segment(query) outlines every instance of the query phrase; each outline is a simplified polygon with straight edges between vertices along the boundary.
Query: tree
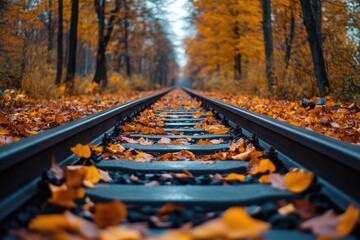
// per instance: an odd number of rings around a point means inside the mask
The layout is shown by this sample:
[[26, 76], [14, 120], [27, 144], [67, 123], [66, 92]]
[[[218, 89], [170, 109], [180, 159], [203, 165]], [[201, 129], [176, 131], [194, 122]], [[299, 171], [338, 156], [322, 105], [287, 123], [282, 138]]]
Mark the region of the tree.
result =
[[327, 96], [330, 92], [330, 87], [325, 67], [325, 63], [322, 49], [321, 45], [321, 41], [319, 38], [319, 32], [311, 5], [310, 0], [300, 0], [302, 9], [304, 24], [306, 29], [308, 41], [310, 46], [313, 63], [314, 69], [320, 96]]
[[107, 85], [107, 77], [106, 58], [106, 54], [105, 56], [107, 46], [109, 42], [114, 26], [115, 19], [118, 12], [120, 8], [120, 0], [115, 0], [115, 7], [111, 10], [111, 14], [107, 25], [105, 30], [105, 10], [106, 0], [94, 0], [98, 21], [99, 30], [98, 37], [98, 47], [96, 61], [96, 69], [93, 81], [100, 85], [101, 89], [104, 90]]
[[268, 87], [269, 91], [272, 91], [272, 89], [275, 84], [274, 72], [275, 70], [274, 58], [273, 49], [273, 39], [272, 35], [271, 16], [271, 0], [262, 0], [263, 14], [263, 32], [264, 36], [265, 56], [266, 72], [266, 76], [268, 83]]
[[63, 0], [58, 0], [58, 26], [57, 45], [57, 68], [55, 84], [58, 86], [61, 84], [62, 73], [63, 65]]
[[67, 86], [68, 93], [72, 93], [74, 88], [74, 81], [76, 69], [76, 62], [77, 40], [77, 32], [78, 24], [79, 4], [79, 0], [72, 0], [71, 11], [70, 35], [69, 38], [69, 56], [67, 69], [67, 73], [65, 81]]

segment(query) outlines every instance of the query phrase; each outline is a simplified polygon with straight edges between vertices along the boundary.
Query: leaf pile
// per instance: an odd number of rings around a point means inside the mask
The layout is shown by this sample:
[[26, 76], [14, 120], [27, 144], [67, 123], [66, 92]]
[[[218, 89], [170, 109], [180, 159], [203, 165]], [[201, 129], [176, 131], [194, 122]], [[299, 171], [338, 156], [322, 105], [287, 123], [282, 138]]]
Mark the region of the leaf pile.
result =
[[360, 106], [353, 103], [336, 103], [329, 97], [321, 99], [316, 97], [312, 98], [305, 103], [304, 102], [293, 102], [285, 100], [275, 100], [263, 99], [256, 96], [233, 95], [225, 94], [218, 92], [199, 92], [202, 94], [225, 102], [232, 105], [243, 108], [262, 114], [266, 115], [279, 120], [323, 134], [330, 137], [336, 138], [341, 140], [359, 145], [360, 143]]
[[86, 95], [80, 96], [63, 97], [60, 99], [34, 99], [29, 97], [25, 94], [12, 90], [5, 90], [3, 96], [0, 96], [0, 147], [18, 140], [38, 133], [43, 131], [95, 113], [124, 103], [133, 100], [155, 93], [153, 91], [125, 93], [121, 95], [108, 94], [104, 95], [96, 95], [90, 96]]

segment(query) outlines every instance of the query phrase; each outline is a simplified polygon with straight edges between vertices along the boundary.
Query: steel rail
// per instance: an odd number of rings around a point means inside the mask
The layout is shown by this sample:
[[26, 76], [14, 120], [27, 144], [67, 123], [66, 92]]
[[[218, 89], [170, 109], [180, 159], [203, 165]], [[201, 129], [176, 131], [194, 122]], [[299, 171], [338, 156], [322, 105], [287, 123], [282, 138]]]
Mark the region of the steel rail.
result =
[[0, 183], [1, 187], [0, 196], [0, 221], [28, 200], [37, 193], [37, 182], [39, 181], [42, 171], [50, 168], [50, 159], [54, 156], [60, 166], [72, 164], [76, 158], [70, 156], [72, 155], [70, 148], [78, 143], [86, 144], [100, 137], [107, 131], [120, 121], [134, 113], [144, 109], [149, 106], [167, 93], [173, 89], [168, 89], [159, 93], [115, 107], [105, 110], [75, 121], [50, 129], [38, 134], [0, 148]]
[[188, 94], [202, 102], [206, 106], [224, 116], [233, 123], [251, 133], [256, 133], [256, 136], [269, 145], [273, 146], [277, 150], [302, 166], [312, 171], [326, 183], [324, 186], [329, 194], [339, 202], [342, 208], [351, 201], [360, 207], [360, 193], [358, 185], [360, 181], [360, 147], [307, 130], [272, 118], [221, 102], [221, 101], [206, 97], [188, 89], [184, 89]]

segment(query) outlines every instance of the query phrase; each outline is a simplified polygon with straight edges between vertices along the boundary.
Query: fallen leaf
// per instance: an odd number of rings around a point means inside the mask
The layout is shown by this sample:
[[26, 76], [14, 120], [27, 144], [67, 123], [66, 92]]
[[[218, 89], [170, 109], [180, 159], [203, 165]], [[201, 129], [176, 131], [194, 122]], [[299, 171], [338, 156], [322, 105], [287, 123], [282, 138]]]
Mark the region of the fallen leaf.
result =
[[162, 137], [158, 142], [159, 145], [167, 145], [171, 144], [171, 139], [170, 138]]
[[86, 169], [85, 179], [89, 181], [94, 184], [98, 183], [100, 180], [100, 173], [99, 169], [98, 169], [94, 166], [88, 166]]
[[293, 213], [297, 210], [296, 209], [293, 204], [288, 204], [282, 207], [278, 208], [278, 210], [277, 210], [279, 214], [285, 216], [289, 214]]
[[337, 230], [338, 234], [343, 237], [349, 235], [356, 225], [358, 221], [359, 217], [359, 211], [356, 207], [351, 204], [350, 204], [347, 209], [346, 212], [339, 216], [339, 224], [336, 230]]
[[150, 140], [146, 138], [147, 139], [141, 138], [136, 141], [141, 145], [151, 146], [155, 143], [154, 142], [153, 140]]
[[211, 142], [213, 144], [220, 144], [224, 142], [225, 141], [221, 138], [219, 139], [212, 139]]
[[77, 157], [82, 158], [89, 158], [91, 155], [91, 151], [88, 145], [77, 144], [76, 146], [71, 148], [71, 150]]
[[64, 170], [61, 168], [59, 166], [56, 161], [54, 156], [52, 156], [51, 163], [51, 165], [50, 170], [57, 179], [60, 180], [64, 178]]
[[119, 201], [116, 200], [108, 203], [101, 203], [95, 204], [94, 211], [93, 219], [96, 224], [100, 227], [105, 227], [119, 224], [121, 221], [125, 220], [127, 216], [127, 212], [125, 204]]
[[246, 177], [245, 175], [241, 174], [233, 173], [231, 173], [227, 175], [224, 179], [226, 181], [235, 181], [244, 182], [244, 181]]
[[59, 206], [67, 208], [75, 208], [76, 206], [75, 202], [74, 201], [77, 197], [78, 196], [77, 191], [75, 188], [69, 188], [64, 184], [60, 186], [56, 186], [51, 184], [49, 184], [49, 188], [51, 192], [51, 196], [48, 200], [49, 203]]
[[206, 140], [201, 139], [199, 140], [198, 140], [197, 144], [200, 145], [213, 145], [213, 144], [210, 139], [204, 139]]
[[287, 173], [284, 178], [284, 184], [286, 189], [296, 193], [299, 193], [305, 191], [311, 184], [314, 178], [314, 177], [313, 173], [300, 171], [293, 171]]
[[84, 166], [67, 166], [65, 169], [65, 182], [68, 187], [72, 187], [76, 188], [77, 187], [81, 187], [84, 179], [85, 179], [86, 169]]
[[100, 239], [101, 240], [141, 240], [142, 238], [141, 234], [137, 231], [130, 229], [126, 229], [122, 227], [118, 226], [110, 226], [105, 229], [100, 231], [99, 235]]
[[270, 175], [262, 175], [258, 180], [259, 183], [268, 184], [271, 182], [269, 176]]
[[272, 187], [277, 189], [284, 190], [286, 189], [285, 184], [284, 176], [277, 173], [273, 173], [269, 174], [269, 176], [270, 182]]
[[191, 152], [187, 150], [181, 150], [180, 152], [176, 152], [172, 154], [176, 157], [177, 160], [192, 160], [196, 159], [195, 155]]
[[301, 218], [301, 219], [306, 220], [312, 217], [316, 214], [316, 208], [310, 201], [302, 199], [300, 199], [292, 202], [297, 212]]
[[257, 237], [263, 232], [270, 229], [271, 225], [265, 222], [255, 219], [248, 215], [245, 209], [238, 207], [232, 207], [224, 212], [221, 218], [209, 221], [201, 225], [194, 228], [190, 232], [193, 237], [197, 239], [210, 239], [223, 238], [227, 239], [250, 238]]
[[9, 124], [9, 122], [5, 114], [0, 110], [0, 124]]
[[110, 182], [112, 179], [109, 174], [109, 172], [99, 169], [100, 173], [100, 179], [105, 182]]
[[114, 144], [110, 143], [108, 147], [110, 148], [112, 152], [117, 153], [121, 153], [125, 151], [125, 149], [122, 145], [118, 144]]
[[135, 160], [135, 161], [140, 162], [150, 162], [154, 160], [155, 160], [154, 156], [150, 154], [142, 152], [140, 152], [136, 155]]
[[259, 164], [254, 166], [250, 172], [251, 175], [255, 175], [269, 172], [270, 173], [274, 172], [276, 169], [275, 165], [274, 165], [270, 159], [264, 159], [260, 160]]

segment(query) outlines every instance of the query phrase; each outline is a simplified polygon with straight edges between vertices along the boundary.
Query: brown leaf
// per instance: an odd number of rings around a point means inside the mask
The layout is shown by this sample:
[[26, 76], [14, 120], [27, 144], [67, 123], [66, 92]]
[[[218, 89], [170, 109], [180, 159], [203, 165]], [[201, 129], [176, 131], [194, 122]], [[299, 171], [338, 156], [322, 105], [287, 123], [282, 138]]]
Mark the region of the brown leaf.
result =
[[140, 152], [136, 155], [135, 160], [135, 161], [140, 162], [150, 162], [154, 160], [155, 160], [154, 156], [150, 154], [142, 152]]
[[64, 173], [63, 169], [60, 168], [56, 161], [54, 156], [52, 156], [51, 163], [50, 171], [51, 171], [56, 178], [60, 180], [64, 178]]
[[316, 214], [316, 209], [315, 207], [310, 201], [302, 199], [298, 199], [300, 200], [296, 200], [291, 204], [293, 204], [297, 212], [301, 218], [301, 219], [306, 220], [310, 218]]
[[167, 145], [171, 144], [171, 139], [170, 138], [162, 137], [158, 142], [159, 145]]
[[128, 229], [118, 226], [110, 226], [105, 229], [100, 231], [99, 237], [100, 235], [100, 240], [140, 240], [142, 239], [141, 234], [137, 231], [132, 229]]
[[106, 203], [99, 203], [95, 205], [94, 210], [93, 220], [99, 227], [103, 227], [115, 225], [119, 224], [121, 221], [125, 220], [127, 216], [127, 212], [125, 204], [117, 200], [112, 202]]
[[272, 187], [277, 189], [284, 190], [286, 189], [285, 185], [285, 181], [284, 176], [281, 175], [277, 173], [272, 173], [268, 175], [270, 176], [269, 177], [271, 184]]
[[153, 140], [150, 140], [146, 138], [147, 139], [141, 138], [136, 141], [141, 145], [151, 146], [155, 143], [154, 142]]
[[0, 124], [9, 124], [9, 122], [5, 114], [0, 110]]
[[85, 167], [81, 166], [67, 166], [65, 169], [65, 181], [67, 186], [70, 187], [81, 187], [84, 179], [85, 179], [86, 169]]
[[109, 174], [109, 172], [99, 169], [100, 173], [100, 179], [105, 182], [110, 182], [112, 179]]

